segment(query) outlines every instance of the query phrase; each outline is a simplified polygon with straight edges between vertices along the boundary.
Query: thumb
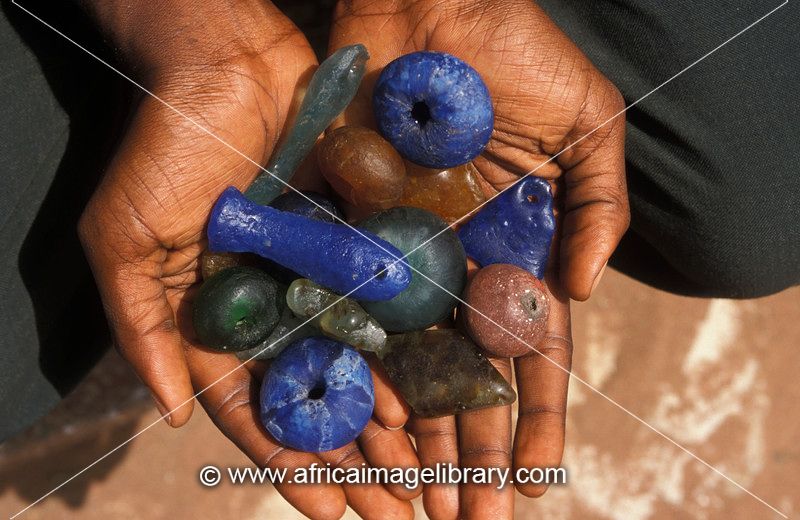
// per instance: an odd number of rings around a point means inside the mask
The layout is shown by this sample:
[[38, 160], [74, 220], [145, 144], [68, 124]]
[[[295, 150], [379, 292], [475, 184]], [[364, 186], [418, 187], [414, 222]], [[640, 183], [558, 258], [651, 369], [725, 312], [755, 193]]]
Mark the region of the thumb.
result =
[[615, 87], [605, 78], [600, 77], [595, 82], [582, 114], [570, 135], [573, 144], [557, 158], [564, 171], [564, 214], [560, 250], [560, 279], [570, 298], [581, 301], [588, 299], [597, 284], [607, 262], [629, 225], [630, 215], [625, 175], [624, 140], [625, 135], [624, 102]]
[[109, 222], [108, 213], [116, 213], [114, 220], [118, 222], [127, 219], [122, 211], [115, 211], [98, 198], [85, 211], [79, 227], [81, 239], [98, 286], [117, 348], [151, 392], [158, 409], [168, 424], [177, 428], [187, 422], [192, 412], [192, 389], [182, 343], [172, 307], [168, 303], [164, 285], [160, 279], [160, 270], [166, 251], [154, 244], [128, 242], [128, 237], [137, 237], [134, 225], [121, 234], [118, 225]]

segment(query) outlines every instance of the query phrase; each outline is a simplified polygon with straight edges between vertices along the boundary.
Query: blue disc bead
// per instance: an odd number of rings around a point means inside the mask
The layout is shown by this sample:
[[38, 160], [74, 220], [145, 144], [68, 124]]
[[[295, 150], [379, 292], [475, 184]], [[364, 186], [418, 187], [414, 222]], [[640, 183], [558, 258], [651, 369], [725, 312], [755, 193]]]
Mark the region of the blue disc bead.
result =
[[299, 340], [287, 347], [270, 366], [263, 381], [260, 398], [262, 424], [275, 439], [293, 449], [308, 452], [321, 452], [336, 449], [353, 441], [363, 430], [371, 416], [374, 406], [374, 390], [371, 373], [366, 362], [356, 350], [349, 346], [331, 339], [320, 337], [312, 337]]
[[540, 279], [544, 276], [555, 226], [551, 188], [546, 180], [531, 176], [527, 176], [489, 202], [461, 228], [458, 234], [467, 254], [482, 266], [493, 264], [512, 264], [527, 270]]
[[490, 138], [493, 128], [494, 114], [489, 91], [477, 71], [463, 61], [449, 54], [439, 52], [421, 51], [402, 56], [387, 65], [379, 77], [373, 93], [373, 107], [378, 128], [385, 138], [408, 160], [428, 168], [448, 168], [467, 163], [481, 153]]

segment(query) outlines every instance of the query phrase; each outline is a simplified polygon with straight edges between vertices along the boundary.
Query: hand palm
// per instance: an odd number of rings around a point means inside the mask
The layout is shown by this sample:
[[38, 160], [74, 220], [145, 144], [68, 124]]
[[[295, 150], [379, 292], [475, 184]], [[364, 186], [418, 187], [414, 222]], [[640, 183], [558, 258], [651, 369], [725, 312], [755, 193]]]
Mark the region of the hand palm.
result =
[[[148, 88], [158, 97], [144, 97], [113, 163], [81, 219], [81, 234], [107, 310], [118, 347], [152, 391], [161, 412], [172, 426], [182, 426], [191, 416], [194, 391], [217, 426], [257, 464], [286, 468], [307, 467], [313, 464], [360, 465], [365, 458], [355, 443], [320, 456], [286, 450], [273, 441], [259, 424], [257, 394], [263, 365], [254, 362], [243, 368], [234, 356], [210, 352], [196, 344], [189, 313], [199, 277], [199, 257], [205, 247], [205, 226], [216, 197], [230, 184], [244, 190], [260, 171], [258, 165], [265, 163], [289, 114], [297, 104], [286, 93], [301, 92], [317, 62], [302, 35], [284, 26], [280, 39], [233, 41], [221, 60], [211, 53], [158, 76], [158, 82]], [[384, 509], [407, 516], [411, 507], [379, 486], [276, 486], [302, 513], [317, 517], [340, 517], [346, 502], [368, 517], [368, 498], [381, 504]], [[403, 432], [390, 432], [372, 420], [364, 433], [370, 436], [361, 445], [372, 463], [416, 464], [411, 445]], [[385, 424], [403, 423], [406, 413], [386, 387], [377, 384], [378, 399], [388, 404], [375, 414]], [[247, 34], [276, 34], [263, 30], [276, 21], [257, 17], [247, 19], [255, 30], [249, 31], [239, 23], [233, 30]], [[397, 487], [393, 494], [407, 499], [416, 493]], [[391, 445], [391, 454], [383, 455], [374, 445]]]
[[[567, 385], [571, 359], [571, 340], [568, 296], [586, 299], [594, 281], [628, 223], [622, 160], [622, 122], [620, 118], [578, 142], [621, 108], [619, 94], [530, 1], [468, 3], [423, 1], [402, 3], [392, 11], [384, 3], [341, 2], [333, 25], [332, 48], [357, 42], [364, 43], [372, 54], [369, 73], [356, 101], [346, 115], [346, 123], [374, 126], [370, 99], [373, 86], [381, 67], [400, 55], [421, 50], [443, 51], [464, 59], [480, 72], [492, 96], [495, 110], [495, 129], [485, 151], [474, 161], [489, 191], [500, 191], [528, 172], [554, 181], [560, 224], [560, 249], [557, 241], [546, 281], [551, 294], [551, 314], [547, 336], [539, 345], [532, 345], [532, 354], [515, 360], [520, 412], [512, 459], [515, 467], [542, 467], [558, 465], [562, 455]], [[416, 436], [420, 460], [424, 466], [446, 461], [467, 466], [512, 466], [511, 409], [494, 408], [436, 420], [413, 419], [410, 428]], [[513, 489], [498, 491], [485, 486], [430, 486], [425, 489], [425, 508], [432, 516], [507, 514], [513, 510]], [[543, 493], [546, 486], [520, 485], [518, 489], [531, 497]], [[507, 379], [511, 372], [508, 360], [495, 360]]]
[[[129, 49], [148, 88], [181, 114], [152, 98], [144, 98], [110, 169], [81, 220], [81, 233], [120, 349], [151, 389], [173, 426], [182, 425], [190, 416], [192, 391], [206, 389], [199, 398], [222, 430], [258, 464], [291, 468], [321, 461], [316, 455], [293, 452], [277, 446], [258, 425], [257, 407], [250, 401], [257, 387], [258, 364], [241, 369], [233, 356], [216, 354], [194, 346], [186, 312], [190, 306], [208, 212], [220, 192], [229, 185], [247, 187], [271, 152], [293, 102], [286, 93], [296, 92], [316, 63], [303, 37], [266, 2], [237, 2], [237, 10], [213, 4], [191, 4], [193, 24], [176, 32], [154, 30], [153, 38], [126, 38], [148, 46]], [[505, 18], [465, 8], [448, 16], [420, 1], [402, 15], [383, 15], [383, 38], [372, 29], [374, 16], [358, 11], [356, 1], [352, 13], [341, 7], [332, 38], [333, 49], [354, 42], [366, 43], [374, 57], [370, 62], [373, 72], [401, 53], [426, 48], [449, 51], [469, 61], [487, 78], [497, 106], [496, 133], [485, 154], [476, 163], [488, 184], [498, 189], [560, 149], [592, 121], [587, 108], [607, 106], [591, 98], [589, 84], [573, 89], [575, 64], [586, 67], [580, 56], [571, 62], [524, 54], [534, 43], [519, 23], [509, 25], [520, 12], [531, 19], [530, 4], [514, 2]], [[517, 453], [534, 454], [514, 461], [527, 466], [559, 462], [567, 377], [540, 356], [529, 356], [517, 362], [521, 407]], [[303, 513], [321, 516], [339, 516], [346, 500], [363, 516], [390, 512], [409, 515], [410, 507], [376, 486], [335, 486], [295, 487], [284, 485], [278, 488]], [[610, 171], [618, 164], [602, 165], [609, 157], [589, 146], [576, 148], [536, 172], [554, 179], [566, 172], [566, 217], [563, 236], [570, 237], [570, 214], [578, 232], [587, 217], [586, 207], [609, 205], [607, 200], [594, 200], [591, 188], [581, 183], [594, 166]], [[465, 465], [507, 465], [510, 437], [495, 425], [510, 422], [510, 410], [499, 408], [459, 417], [460, 462]], [[360, 439], [362, 453], [355, 444], [321, 456], [327, 463], [358, 466], [364, 460], [387, 466], [417, 465], [406, 435], [371, 422]], [[451, 419], [413, 422], [423, 462], [455, 458], [455, 421]], [[558, 284], [551, 283], [556, 301], [549, 339], [537, 349], [569, 367], [568, 307]], [[577, 262], [565, 281], [570, 294], [586, 295], [586, 277], [614, 243], [615, 231], [600, 228], [589, 261]], [[400, 426], [408, 412], [379, 376], [376, 380], [376, 415], [384, 425]], [[485, 489], [462, 494], [465, 511], [508, 508], [508, 489], [501, 500], [484, 500]], [[372, 74], [347, 116], [353, 123], [368, 119]], [[434, 487], [424, 500], [437, 511], [452, 512], [453, 493]], [[570, 45], [555, 29], [546, 28], [540, 47]], [[390, 487], [396, 497], [409, 498], [416, 492]], [[566, 242], [568, 250], [589, 235], [585, 232]], [[573, 256], [561, 249], [562, 274]], [[590, 80], [600, 76], [588, 66]], [[158, 19], [143, 22], [158, 28]], [[522, 491], [540, 493], [535, 486]], [[509, 376], [507, 361], [501, 369]]]

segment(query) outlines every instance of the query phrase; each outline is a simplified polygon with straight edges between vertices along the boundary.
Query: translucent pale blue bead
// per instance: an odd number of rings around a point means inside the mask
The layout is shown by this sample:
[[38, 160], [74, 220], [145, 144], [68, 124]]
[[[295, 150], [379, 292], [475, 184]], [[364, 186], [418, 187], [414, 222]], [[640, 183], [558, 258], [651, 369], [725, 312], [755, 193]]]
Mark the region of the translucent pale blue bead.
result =
[[311, 319], [313, 324], [321, 330], [325, 335], [348, 344], [362, 350], [376, 351], [384, 346], [386, 339], [386, 334], [375, 319], [369, 315], [358, 303], [351, 299], [342, 297], [306, 278], [293, 281], [286, 293], [286, 303], [294, 314], [304, 319]]
[[359, 43], [339, 49], [323, 62], [314, 74], [308, 86], [296, 119], [285, 142], [275, 153], [266, 169], [282, 181], [277, 180], [267, 173], [262, 173], [245, 192], [248, 198], [260, 204], [266, 205], [279, 195], [302, 161], [309, 153], [320, 135], [353, 99], [362, 80], [369, 55], [365, 47]]

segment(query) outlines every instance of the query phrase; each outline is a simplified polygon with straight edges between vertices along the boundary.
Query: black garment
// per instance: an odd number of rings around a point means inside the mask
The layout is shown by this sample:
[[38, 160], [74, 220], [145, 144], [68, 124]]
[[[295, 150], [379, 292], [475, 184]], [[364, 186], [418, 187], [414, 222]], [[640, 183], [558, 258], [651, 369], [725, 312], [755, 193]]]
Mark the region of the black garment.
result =
[[[105, 321], [90, 272], [77, 239], [76, 222], [100, 175], [129, 104], [123, 93], [129, 88], [119, 78], [9, 2], [3, 3], [0, 21], [0, 213], [0, 413], [0, 441], [40, 418], [83, 378], [108, 345]], [[76, 35], [92, 48], [103, 49], [101, 41], [71, 2], [30, 2], [44, 7], [42, 16]]]
[[[697, 296], [754, 297], [769, 294], [800, 283], [800, 104], [796, 95], [800, 82], [800, 5], [793, 1], [631, 109], [627, 114], [627, 174], [632, 215], [631, 229], [612, 259], [611, 265], [642, 281], [668, 291]], [[762, 2], [728, 0], [707, 2], [680, 0], [537, 0], [546, 11], [620, 90], [630, 104], [780, 4], [781, 0]]]
[[[612, 264], [632, 276], [663, 289], [687, 294], [742, 297], [771, 293], [799, 282], [800, 246], [799, 166], [800, 114], [794, 92], [800, 83], [800, 9], [792, 3], [628, 112], [628, 176], [633, 215], [632, 226]], [[100, 305], [75, 233], [76, 220], [106, 162], [131, 103], [130, 86], [112, 72], [9, 3], [4, 3], [0, 28], [0, 224], [0, 412], [0, 440], [11, 435], [39, 418], [82, 378], [108, 343]], [[768, 11], [761, 3], [720, 1], [705, 3], [647, 0], [540, 0], [541, 4], [592, 60], [618, 85], [630, 103]], [[29, 0], [24, 4], [93, 51], [102, 50], [100, 39], [70, 3]], [[321, 20], [312, 18], [318, 33]], [[308, 18], [308, 8], [297, 11]]]

